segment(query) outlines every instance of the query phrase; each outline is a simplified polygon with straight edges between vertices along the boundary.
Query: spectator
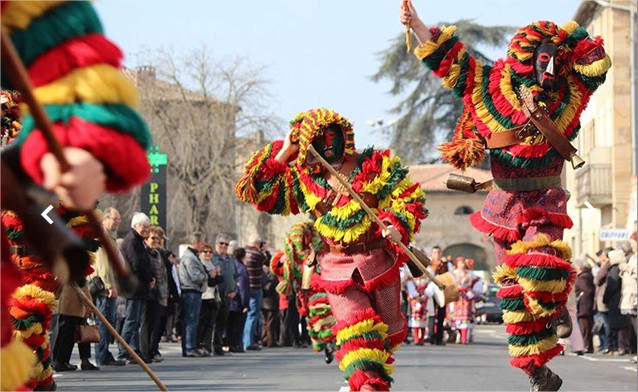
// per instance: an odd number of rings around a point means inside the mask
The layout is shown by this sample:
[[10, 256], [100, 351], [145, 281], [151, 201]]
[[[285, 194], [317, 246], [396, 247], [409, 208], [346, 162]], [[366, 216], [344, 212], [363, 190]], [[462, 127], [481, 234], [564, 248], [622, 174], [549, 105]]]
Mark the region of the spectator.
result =
[[595, 299], [595, 289], [593, 276], [591, 272], [591, 267], [586, 261], [576, 261], [574, 265], [577, 276], [575, 287], [577, 314], [578, 321], [583, 338], [584, 344], [584, 349], [586, 353], [593, 353], [593, 338], [592, 334]]
[[609, 345], [611, 337], [611, 329], [609, 323], [609, 315], [607, 306], [602, 299], [607, 286], [606, 281], [610, 265], [608, 254], [613, 248], [608, 247], [598, 251], [596, 255], [597, 255], [599, 266], [598, 271], [595, 276], [594, 282], [596, 286], [596, 295], [595, 300], [596, 312], [595, 319], [601, 319], [603, 324], [603, 332], [598, 334], [600, 342], [599, 351], [605, 354], [610, 353], [610, 349]]
[[200, 259], [210, 277], [205, 284], [205, 288], [202, 294], [202, 298], [198, 329], [199, 350], [205, 356], [210, 356], [213, 351], [212, 346], [213, 335], [215, 322], [219, 306], [220, 298], [217, 285], [218, 285], [217, 269], [212, 263], [212, 246], [206, 242], [200, 254]]
[[247, 269], [244, 263], [246, 256], [246, 250], [243, 248], [235, 248], [233, 252], [234, 261], [237, 272], [237, 295], [230, 301], [227, 328], [228, 345], [231, 352], [236, 352], [240, 353], [245, 351], [242, 340], [246, 318], [249, 308], [249, 303], [250, 299], [249, 292], [249, 277]]
[[[75, 342], [75, 333], [77, 326], [83, 322], [88, 313], [88, 310], [81, 299], [76, 292], [71, 282], [62, 285], [59, 300], [57, 317], [54, 321], [55, 327], [53, 328], [52, 347], [52, 354], [53, 358], [52, 367], [56, 372], [73, 371], [78, 367], [69, 363]], [[90, 343], [78, 343], [78, 348], [80, 356], [82, 370], [99, 370], [99, 367], [93, 365], [90, 361], [91, 354]], [[81, 289], [90, 300], [91, 296], [86, 285]]]
[[166, 253], [166, 259], [170, 264], [167, 268], [169, 272], [169, 292], [170, 292], [167, 311], [165, 335], [166, 341], [173, 342], [178, 342], [176, 331], [181, 331], [181, 325], [179, 321], [178, 315], [181, 314], [181, 288], [179, 282], [178, 270], [179, 264], [179, 260], [171, 250]]
[[200, 232], [195, 232], [190, 237], [190, 244], [180, 259], [179, 274], [179, 278], [182, 295], [183, 316], [182, 347], [182, 356], [187, 357], [200, 357], [205, 354], [198, 350], [198, 330], [199, 318], [201, 307], [201, 297], [204, 285], [206, 284], [209, 275], [199, 258], [199, 252], [202, 250], [205, 243], [205, 236]]
[[[95, 299], [97, 308], [105, 317], [112, 326], [116, 326], [116, 304], [118, 293], [116, 286], [116, 278], [113, 268], [103, 247], [100, 247], [95, 254], [94, 273], [88, 277], [89, 282], [95, 275], [103, 281], [105, 288], [104, 292], [98, 294]], [[107, 366], [111, 365], [116, 366], [120, 366], [125, 365], [125, 361], [116, 360], [109, 350], [109, 345], [113, 337], [102, 321], [98, 318], [97, 322], [100, 332], [100, 340], [96, 345], [96, 360], [99, 365]], [[115, 247], [117, 248], [116, 244], [117, 230], [121, 223], [121, 217], [119, 211], [114, 208], [110, 207], [105, 209], [102, 219], [102, 226]]]
[[148, 362], [161, 362], [162, 358], [159, 349], [159, 342], [163, 329], [161, 321], [168, 304], [168, 275], [159, 251], [163, 234], [163, 230], [157, 226], [149, 227], [148, 236], [145, 240], [145, 244], [148, 250], [153, 274], [156, 279], [156, 284], [150, 291], [146, 310], [141, 324], [140, 349], [142, 353], [142, 357]]
[[[128, 345], [140, 354], [140, 327], [143, 315], [145, 314], [149, 293], [149, 289], [153, 289], [156, 284], [156, 280], [153, 274], [149, 254], [144, 243], [144, 239], [147, 235], [150, 224], [150, 220], [148, 216], [141, 212], [136, 212], [133, 216], [131, 224], [131, 229], [122, 242], [122, 253], [131, 271], [137, 278], [139, 283], [137, 289], [134, 293], [127, 293], [126, 298], [127, 299], [124, 323], [122, 329], [122, 337]], [[118, 360], [125, 360], [132, 361], [123, 345], [119, 344]]]
[[[441, 307], [433, 300], [435, 318], [428, 322], [430, 336], [429, 337], [430, 344], [445, 345], [443, 338], [444, 324], [444, 319], [445, 321], [447, 311], [445, 306]], [[431, 254], [431, 266], [435, 275], [440, 275], [452, 271], [452, 267], [450, 262], [443, 258], [442, 249], [438, 246], [433, 246]]]
[[215, 251], [213, 255], [213, 265], [218, 268], [218, 273], [222, 275], [221, 281], [218, 286], [221, 300], [218, 314], [215, 325], [215, 330], [213, 346], [214, 350], [214, 355], [224, 355], [223, 347], [224, 345], [224, 335], [226, 331], [229, 314], [230, 301], [235, 297], [237, 290], [237, 271], [233, 259], [228, 255], [229, 237], [223, 234], [217, 236], [215, 247]]
[[279, 347], [278, 341], [279, 331], [279, 295], [276, 290], [278, 283], [278, 277], [269, 269], [268, 265], [264, 265], [264, 274], [263, 295], [262, 310], [264, 321], [262, 339], [264, 345], [268, 347]]
[[264, 243], [258, 234], [254, 233], [249, 236], [249, 243], [246, 247], [246, 266], [249, 278], [249, 297], [250, 295], [249, 308], [243, 334], [243, 345], [246, 350], [259, 350], [260, 348], [256, 343], [254, 339], [257, 332], [257, 326], [261, 317], [261, 310], [263, 298], [263, 289], [262, 285], [265, 257], [262, 250]]
[[[620, 265], [622, 285], [621, 296], [621, 302], [620, 306], [621, 312], [625, 317], [630, 328], [633, 332], [631, 336], [635, 337], [638, 330], [637, 324], [637, 281], [638, 277], [637, 272], [637, 257], [636, 253], [637, 247], [636, 236], [636, 232], [634, 232], [629, 240], [631, 249], [631, 254], [630, 252], [628, 263]], [[636, 363], [636, 356], [633, 356], [632, 362]], [[635, 348], [635, 343], [630, 346]]]
[[629, 345], [625, 320], [620, 311], [620, 302], [622, 286], [622, 282], [620, 278], [620, 264], [626, 263], [625, 254], [623, 250], [618, 249], [609, 252], [610, 265], [607, 277], [607, 285], [603, 297], [603, 302], [607, 305], [609, 314], [609, 321], [611, 332], [609, 348], [611, 352], [617, 352], [618, 355], [626, 355], [629, 351]]

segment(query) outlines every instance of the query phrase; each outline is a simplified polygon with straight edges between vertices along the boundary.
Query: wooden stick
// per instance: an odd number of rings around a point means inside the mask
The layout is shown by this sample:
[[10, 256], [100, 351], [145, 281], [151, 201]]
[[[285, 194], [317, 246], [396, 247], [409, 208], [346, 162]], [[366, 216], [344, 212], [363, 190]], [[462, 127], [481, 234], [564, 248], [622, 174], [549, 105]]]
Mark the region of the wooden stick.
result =
[[[2, 29], [1, 36], [1, 58], [2, 66], [9, 76], [15, 88], [21, 92], [22, 97], [27, 105], [46, 141], [49, 149], [52, 152], [59, 164], [62, 172], [66, 172], [71, 168], [63, 153], [62, 148], [55, 135], [52, 129], [52, 124], [42, 105], [37, 100], [33, 92], [34, 88], [27, 71], [18, 55], [13, 43], [9, 39], [5, 29]], [[113, 267], [120, 278], [128, 278], [129, 272], [112, 243], [107, 237], [106, 233], [94, 211], [87, 211], [83, 212], [87, 217], [90, 225], [98, 235], [98, 239], [104, 248]]]
[[[329, 172], [334, 175], [351, 196], [353, 198], [358, 202], [365, 211], [383, 230], [387, 230], [387, 227], [374, 212], [352, 188], [348, 182], [317, 152], [311, 144], [308, 146], [308, 150]], [[445, 289], [445, 285], [436, 279], [427, 269], [406, 245], [400, 241], [396, 243], [401, 249], [414, 263], [423, 273], [426, 277], [436, 284], [439, 289], [443, 290]]]
[[140, 358], [133, 348], [129, 346], [105, 317], [93, 303], [84, 293], [77, 284], [78, 283], [73, 282], [73, 287], [78, 295], [91, 310], [102, 322], [118, 342], [125, 348], [128, 353], [144, 370], [156, 384], [161, 391], [168, 391], [167, 387], [159, 379], [145, 362], [142, 358]]

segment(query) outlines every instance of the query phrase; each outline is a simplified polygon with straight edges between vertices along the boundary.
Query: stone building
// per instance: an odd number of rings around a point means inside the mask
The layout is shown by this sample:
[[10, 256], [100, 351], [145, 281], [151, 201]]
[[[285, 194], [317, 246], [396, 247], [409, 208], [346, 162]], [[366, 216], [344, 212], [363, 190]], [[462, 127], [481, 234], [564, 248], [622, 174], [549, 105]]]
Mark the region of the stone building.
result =
[[[592, 35], [601, 35], [605, 41], [605, 49], [611, 57], [613, 65], [607, 75], [606, 82], [596, 91], [581, 118], [581, 131], [574, 143], [583, 159], [587, 162], [583, 168], [574, 171], [567, 163], [564, 175], [567, 187], [572, 196], [568, 204], [568, 212], [574, 222], [573, 228], [565, 232], [565, 240], [572, 246], [575, 256], [586, 254], [592, 255], [603, 246], [618, 245], [600, 240], [601, 231], [608, 229], [622, 229], [628, 232], [636, 230], [636, 200], [635, 123], [632, 129], [632, 114], [636, 109], [635, 91], [636, 85], [636, 60], [632, 53], [636, 51], [636, 9], [638, 3], [634, 0], [617, 0], [613, 1], [583, 1], [573, 18]], [[634, 18], [634, 30], [632, 33], [630, 16]]]

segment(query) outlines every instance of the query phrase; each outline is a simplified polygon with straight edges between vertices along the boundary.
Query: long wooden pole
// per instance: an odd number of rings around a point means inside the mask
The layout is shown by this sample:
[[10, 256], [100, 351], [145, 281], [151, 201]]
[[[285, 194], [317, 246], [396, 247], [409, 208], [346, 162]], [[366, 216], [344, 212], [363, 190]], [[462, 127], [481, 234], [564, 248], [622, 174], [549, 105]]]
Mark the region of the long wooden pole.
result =
[[[358, 202], [365, 211], [383, 230], [387, 230], [387, 227], [365, 202], [352, 188], [348, 182], [316, 151], [312, 145], [308, 145], [308, 150], [330, 173], [334, 175], [351, 196], [353, 198]], [[435, 283], [440, 290], [445, 290], [445, 285], [436, 279], [427, 269], [408, 247], [400, 241], [396, 243], [401, 249], [428, 279]]]
[[[34, 118], [36, 123], [46, 140], [50, 151], [54, 154], [63, 172], [69, 171], [70, 166], [63, 154], [63, 150], [52, 129], [52, 124], [43, 107], [33, 93], [34, 89], [26, 69], [18, 55], [16, 49], [3, 28], [0, 35], [0, 47], [1, 63], [16, 89], [20, 91]], [[128, 278], [125, 282], [131, 286], [132, 276], [119, 256], [112, 241], [108, 237], [94, 211], [82, 212], [87, 216], [88, 222], [98, 236], [98, 239], [105, 250], [109, 260], [119, 278]], [[143, 368], [162, 390], [167, 390], [146, 364], [125, 342], [86, 296], [78, 289], [79, 295], [84, 301], [100, 318], [118, 340], [127, 350], [138, 364]]]
[[118, 342], [125, 348], [128, 353], [144, 370], [156, 384], [161, 391], [168, 391], [167, 387], [159, 379], [145, 362], [142, 358], [140, 358], [133, 348], [129, 346], [126, 342], [106, 318], [93, 303], [84, 293], [77, 284], [78, 283], [73, 282], [73, 287], [78, 295], [91, 310], [102, 322]]
[[[68, 171], [70, 166], [63, 153], [62, 148], [55, 135], [52, 129], [52, 124], [43, 107], [33, 93], [34, 89], [27, 71], [18, 55], [16, 50], [4, 29], [2, 29], [1, 37], [1, 61], [3, 70], [7, 72], [12, 83], [21, 94], [35, 120], [39, 130], [41, 131], [47, 143], [49, 150], [52, 152], [59, 164], [62, 172]], [[98, 235], [98, 239], [106, 251], [109, 260], [113, 266], [118, 277], [123, 278], [130, 278], [130, 273], [121, 259], [112, 242], [107, 237], [106, 233], [94, 211], [84, 212], [90, 225]]]

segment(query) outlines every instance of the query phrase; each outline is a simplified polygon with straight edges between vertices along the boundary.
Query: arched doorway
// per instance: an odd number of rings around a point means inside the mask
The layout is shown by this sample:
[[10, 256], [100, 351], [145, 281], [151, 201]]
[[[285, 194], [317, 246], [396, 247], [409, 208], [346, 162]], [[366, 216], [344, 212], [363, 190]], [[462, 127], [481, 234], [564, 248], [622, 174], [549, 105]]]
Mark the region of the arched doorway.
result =
[[476, 245], [469, 243], [461, 243], [459, 244], [454, 244], [449, 246], [444, 249], [443, 254], [445, 256], [451, 256], [453, 261], [457, 257], [470, 258], [474, 260], [474, 270], [489, 270], [489, 267], [487, 263], [487, 253], [485, 249]]

